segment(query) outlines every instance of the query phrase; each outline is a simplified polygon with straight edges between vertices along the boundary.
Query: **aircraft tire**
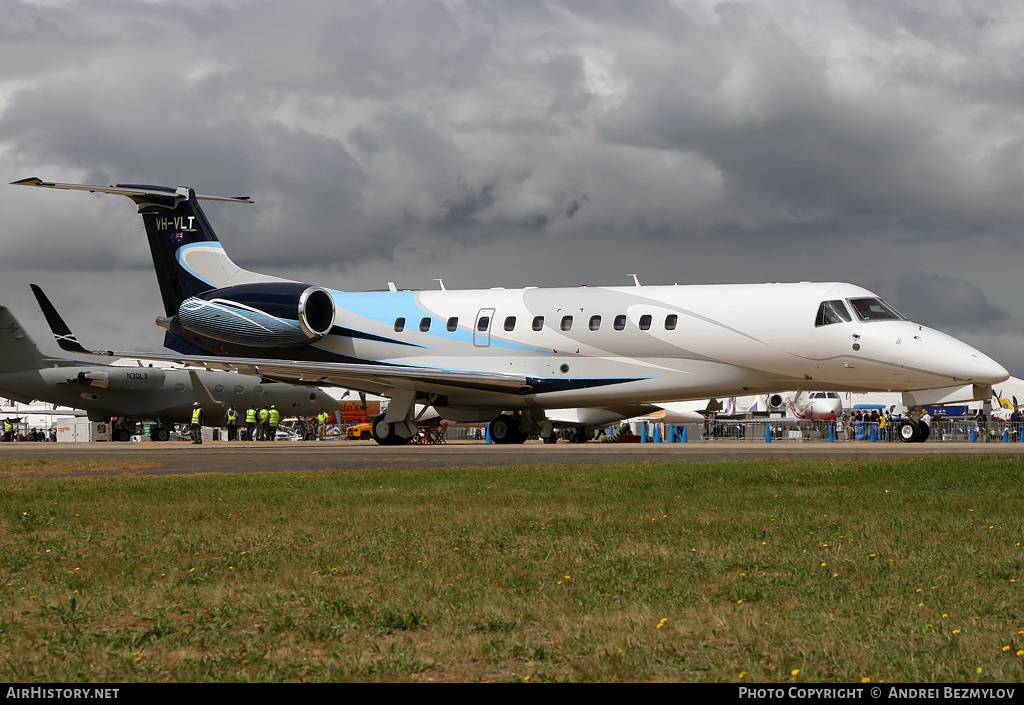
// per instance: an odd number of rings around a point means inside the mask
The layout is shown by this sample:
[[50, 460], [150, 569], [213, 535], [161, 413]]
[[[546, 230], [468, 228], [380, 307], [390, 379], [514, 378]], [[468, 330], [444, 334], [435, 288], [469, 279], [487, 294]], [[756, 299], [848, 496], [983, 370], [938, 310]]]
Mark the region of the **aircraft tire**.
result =
[[897, 434], [900, 440], [905, 443], [914, 443], [923, 441], [923, 435], [920, 424], [912, 420], [904, 420], [898, 425]]
[[114, 441], [119, 442], [126, 442], [130, 441], [131, 436], [130, 432], [126, 429], [115, 429], [112, 433], [112, 437]]
[[154, 441], [160, 441], [158, 442], [168, 441], [170, 436], [168, 430], [162, 427], [158, 427], [153, 429], [151, 433], [151, 440]]
[[408, 444], [411, 439], [397, 434], [395, 428], [395, 423], [384, 423], [385, 414], [381, 414], [374, 418], [372, 429], [372, 435], [374, 440], [380, 445], [384, 445], [391, 446]]
[[543, 443], [548, 444], [552, 444], [556, 443], [558, 439], [556, 434], [552, 432], [550, 436], [542, 436]]
[[488, 432], [492, 441], [496, 444], [509, 444], [515, 442], [514, 439], [518, 434], [511, 416], [502, 415], [488, 424]]

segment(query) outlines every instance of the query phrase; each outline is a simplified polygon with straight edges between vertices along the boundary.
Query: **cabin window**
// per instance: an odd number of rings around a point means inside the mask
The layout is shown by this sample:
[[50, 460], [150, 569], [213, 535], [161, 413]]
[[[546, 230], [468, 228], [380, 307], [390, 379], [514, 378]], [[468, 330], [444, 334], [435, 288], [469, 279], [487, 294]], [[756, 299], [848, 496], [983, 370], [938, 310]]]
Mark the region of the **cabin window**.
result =
[[420, 322], [419, 328], [421, 332], [428, 332], [430, 328], [431, 324], [431, 317], [423, 317]]
[[478, 319], [477, 326], [477, 330], [482, 332], [486, 332], [489, 328], [490, 316], [482, 316]]
[[665, 330], [675, 330], [678, 320], [678, 316], [675, 314], [669, 314], [665, 320]]
[[241, 385], [235, 385], [234, 388], [234, 392], [236, 395], [240, 395], [244, 394], [244, 387]]
[[257, 385], [253, 388], [254, 393], [257, 395], [261, 395], [265, 393], [264, 387]]
[[907, 320], [904, 316], [880, 299], [876, 298], [859, 298], [848, 300], [857, 316], [862, 321], [868, 322], [882, 320]]
[[614, 329], [619, 331], [624, 330], [627, 320], [627, 316], [624, 314], [620, 314], [615, 317], [613, 324]]
[[510, 316], [505, 319], [504, 324], [504, 331], [510, 332], [515, 329], [516, 321], [516, 316]]
[[572, 327], [573, 320], [573, 316], [567, 315], [561, 319], [560, 329], [563, 331], [570, 331]]
[[544, 316], [537, 316], [533, 318], [532, 326], [533, 331], [539, 331], [543, 329], [544, 323]]
[[447, 322], [447, 332], [453, 332], [457, 331], [458, 327], [458, 317], [450, 317]]
[[394, 328], [395, 332], [400, 332], [404, 331], [405, 326], [405, 322], [406, 322], [404, 317], [400, 317], [395, 320]]
[[843, 301], [839, 300], [823, 301], [818, 310], [815, 322], [815, 326], [822, 326], [835, 323], [848, 322], [852, 320], [848, 311]]
[[223, 393], [225, 389], [224, 385], [220, 384], [216, 384], [214, 388], [214, 393], [219, 394]]
[[600, 329], [601, 321], [601, 315], [595, 315], [590, 318], [589, 325], [590, 331], [596, 331]]
[[174, 387], [175, 391], [180, 392], [184, 392], [185, 390], [185, 386], [184, 384], [179, 382], [180, 383], [175, 383]]
[[639, 328], [642, 330], [649, 330], [651, 326], [652, 320], [652, 316], [648, 314], [640, 316], [639, 323]]

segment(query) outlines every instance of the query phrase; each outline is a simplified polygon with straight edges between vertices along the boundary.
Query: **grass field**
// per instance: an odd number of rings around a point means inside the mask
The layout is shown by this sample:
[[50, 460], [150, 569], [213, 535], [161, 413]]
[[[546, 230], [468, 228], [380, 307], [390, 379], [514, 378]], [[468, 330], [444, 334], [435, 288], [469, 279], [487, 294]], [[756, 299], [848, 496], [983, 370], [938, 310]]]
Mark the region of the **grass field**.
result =
[[10, 462], [0, 468], [0, 681], [752, 681], [1020, 681], [1024, 675], [1024, 460], [988, 457], [869, 461], [767, 461], [747, 463], [249, 474], [158, 477], [139, 475], [74, 476], [74, 467], [50, 467], [70, 477], [35, 478], [47, 465]]

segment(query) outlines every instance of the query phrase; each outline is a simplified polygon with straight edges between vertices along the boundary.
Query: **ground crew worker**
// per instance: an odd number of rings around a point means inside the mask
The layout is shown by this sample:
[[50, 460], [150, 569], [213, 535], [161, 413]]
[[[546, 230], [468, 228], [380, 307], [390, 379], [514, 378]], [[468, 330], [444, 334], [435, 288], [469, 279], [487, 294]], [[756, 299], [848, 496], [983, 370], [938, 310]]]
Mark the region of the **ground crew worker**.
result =
[[263, 441], [268, 440], [269, 428], [269, 414], [266, 405], [259, 410], [259, 423], [258, 440]]
[[322, 408], [320, 408], [317, 418], [318, 422], [318, 439], [323, 442], [326, 438], [326, 434], [327, 426], [330, 415]]
[[228, 441], [237, 440], [237, 433], [238, 413], [233, 405], [229, 407], [226, 413], [228, 436]]
[[3, 440], [6, 442], [12, 442], [13, 436], [14, 427], [12, 423], [9, 418], [5, 418], [3, 425]]
[[247, 410], [245, 419], [248, 436], [248, 440], [253, 441], [257, 440], [256, 433], [257, 409], [251, 405]]
[[276, 433], [280, 420], [280, 413], [273, 404], [272, 404], [268, 413], [269, 421], [269, 435], [267, 440], [273, 441], [276, 440]]
[[191, 423], [191, 435], [193, 444], [202, 444], [202, 431], [203, 411], [199, 402], [194, 402]]

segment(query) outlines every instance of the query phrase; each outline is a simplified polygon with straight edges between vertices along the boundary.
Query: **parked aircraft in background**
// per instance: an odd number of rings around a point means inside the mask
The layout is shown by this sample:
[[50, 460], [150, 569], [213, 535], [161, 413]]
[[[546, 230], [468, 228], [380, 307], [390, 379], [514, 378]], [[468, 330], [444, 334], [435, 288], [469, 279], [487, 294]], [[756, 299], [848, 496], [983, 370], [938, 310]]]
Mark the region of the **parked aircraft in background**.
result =
[[321, 407], [332, 410], [339, 408], [334, 398], [319, 388], [278, 383], [264, 383], [257, 377], [216, 370], [167, 369], [149, 366], [118, 366], [43, 356], [27, 333], [8, 309], [0, 305], [0, 395], [22, 403], [38, 400], [84, 410], [92, 421], [109, 421], [112, 416], [119, 420], [112, 430], [113, 440], [128, 441], [137, 420], [154, 420], [151, 436], [155, 440], [168, 440], [172, 422], [190, 422], [194, 402], [200, 401], [208, 424], [222, 418], [232, 403], [241, 413], [239, 425], [244, 424], [244, 414], [249, 405], [267, 406], [274, 404], [285, 415], [315, 415]]
[[[553, 425], [545, 410], [580, 407], [633, 415], [655, 403], [726, 397], [809, 387], [831, 391], [904, 391], [907, 407], [984, 398], [1009, 375], [1001, 365], [957, 339], [909, 321], [869, 290], [839, 282], [708, 286], [651, 286], [409, 291], [344, 292], [248, 271], [230, 260], [200, 207], [199, 200], [251, 203], [250, 199], [199, 196], [190, 188], [122, 184], [110, 187], [54, 183], [30, 177], [15, 185], [108, 193], [130, 197], [144, 221], [164, 304], [165, 345], [179, 354], [115, 353], [244, 372], [284, 381], [331, 384], [390, 397], [389, 410], [374, 419], [373, 435], [380, 444], [404, 444], [416, 435], [416, 403], [435, 407], [445, 419], [490, 423], [491, 437], [498, 442], [521, 442], [530, 433], [550, 434]], [[903, 441], [924, 441], [928, 428], [908, 418], [898, 430]], [[89, 353], [72, 338], [61, 341], [66, 350]]]
[[770, 410], [786, 410], [787, 415], [800, 420], [830, 420], [834, 414], [837, 418], [843, 414], [842, 400], [837, 392], [833, 392], [813, 391], [815, 392], [800, 392], [781, 394], [772, 394], [767, 397], [767, 404]]

